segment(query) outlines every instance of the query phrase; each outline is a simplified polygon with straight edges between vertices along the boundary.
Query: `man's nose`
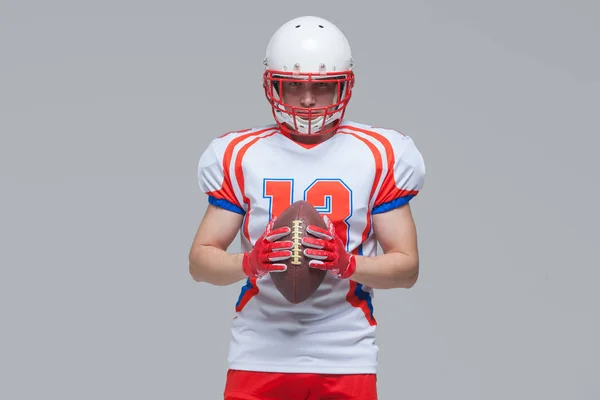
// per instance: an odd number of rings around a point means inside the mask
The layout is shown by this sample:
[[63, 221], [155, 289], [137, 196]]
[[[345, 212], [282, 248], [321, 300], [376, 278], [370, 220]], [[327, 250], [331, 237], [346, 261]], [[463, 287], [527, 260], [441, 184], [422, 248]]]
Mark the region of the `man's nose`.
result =
[[315, 96], [313, 95], [311, 90], [305, 90], [300, 100], [302, 107], [308, 108], [313, 107], [316, 103]]

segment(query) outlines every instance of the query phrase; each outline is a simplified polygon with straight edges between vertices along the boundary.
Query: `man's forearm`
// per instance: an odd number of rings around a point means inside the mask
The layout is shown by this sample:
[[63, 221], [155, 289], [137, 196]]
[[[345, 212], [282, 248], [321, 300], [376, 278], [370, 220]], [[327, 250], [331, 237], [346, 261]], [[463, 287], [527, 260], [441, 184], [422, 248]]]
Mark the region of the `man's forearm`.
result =
[[244, 273], [242, 267], [243, 253], [234, 254], [230, 254], [225, 251], [215, 247], [202, 245], [197, 247], [191, 251], [189, 259], [189, 265], [190, 273], [194, 280], [201, 282], [205, 282], [219, 286], [226, 286], [237, 282], [247, 277]]
[[409, 256], [402, 253], [392, 252], [374, 257], [362, 256], [356, 256], [356, 270], [351, 279], [370, 287], [377, 289], [406, 288], [412, 287], [416, 282], [418, 277], [419, 265], [418, 258]]

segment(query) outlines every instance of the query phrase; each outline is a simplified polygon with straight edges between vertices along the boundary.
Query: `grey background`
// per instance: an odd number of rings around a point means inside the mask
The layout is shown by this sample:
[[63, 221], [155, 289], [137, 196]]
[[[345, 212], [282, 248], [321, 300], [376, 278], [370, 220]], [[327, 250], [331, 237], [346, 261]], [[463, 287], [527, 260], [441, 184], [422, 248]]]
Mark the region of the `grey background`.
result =
[[197, 160], [212, 136], [273, 121], [259, 84], [264, 50], [271, 33], [284, 22], [298, 15], [313, 14], [330, 19], [346, 32], [354, 49], [358, 79], [348, 118], [395, 128], [412, 136], [426, 159], [427, 179], [423, 193], [414, 202], [422, 258], [420, 282], [411, 290], [377, 291], [375, 312], [380, 324], [380, 399], [411, 399], [600, 399], [598, 259], [598, 145], [600, 5], [593, 1], [475, 1], [299, 2], [101, 1], [0, 1], [0, 308], [0, 399], [221, 399], [225, 375], [229, 329], [239, 285], [224, 288], [195, 283], [188, 275], [187, 252], [207, 202], [195, 183]]

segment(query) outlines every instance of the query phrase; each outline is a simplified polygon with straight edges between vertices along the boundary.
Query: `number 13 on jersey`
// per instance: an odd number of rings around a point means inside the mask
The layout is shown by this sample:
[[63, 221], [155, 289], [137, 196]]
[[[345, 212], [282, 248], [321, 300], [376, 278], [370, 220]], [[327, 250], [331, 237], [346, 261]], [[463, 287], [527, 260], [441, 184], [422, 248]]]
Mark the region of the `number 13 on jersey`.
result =
[[[304, 197], [303, 199], [313, 205], [320, 214], [328, 216], [334, 224], [338, 234], [348, 249], [349, 243], [350, 224], [349, 220], [352, 215], [352, 190], [340, 179], [317, 179], [303, 189]], [[294, 179], [271, 179], [265, 178], [263, 184], [263, 197], [269, 200], [269, 219], [279, 215], [292, 204], [294, 198], [295, 184]]]

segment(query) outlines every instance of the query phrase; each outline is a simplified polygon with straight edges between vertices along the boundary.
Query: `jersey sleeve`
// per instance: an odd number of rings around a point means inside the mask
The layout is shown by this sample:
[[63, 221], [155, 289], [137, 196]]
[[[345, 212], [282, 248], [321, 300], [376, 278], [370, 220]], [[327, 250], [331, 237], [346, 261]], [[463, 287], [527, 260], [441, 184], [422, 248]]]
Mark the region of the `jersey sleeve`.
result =
[[390, 139], [393, 154], [388, 161], [388, 170], [374, 203], [372, 214], [382, 213], [397, 208], [406, 204], [420, 192], [424, 184], [425, 170], [424, 160], [420, 152], [411, 138], [398, 132], [394, 132]]
[[209, 204], [240, 214], [244, 215], [245, 211], [242, 206], [242, 202], [234, 190], [230, 174], [230, 172], [224, 162], [224, 155], [217, 147], [214, 140], [204, 152], [200, 158], [198, 166], [198, 183], [201, 190], [208, 195]]

